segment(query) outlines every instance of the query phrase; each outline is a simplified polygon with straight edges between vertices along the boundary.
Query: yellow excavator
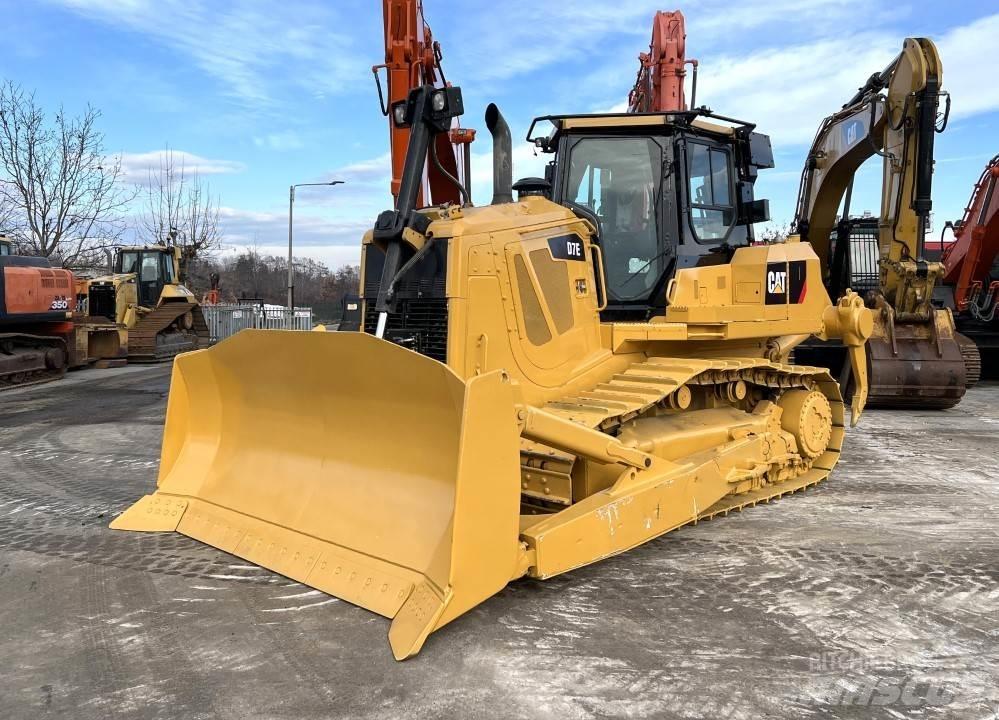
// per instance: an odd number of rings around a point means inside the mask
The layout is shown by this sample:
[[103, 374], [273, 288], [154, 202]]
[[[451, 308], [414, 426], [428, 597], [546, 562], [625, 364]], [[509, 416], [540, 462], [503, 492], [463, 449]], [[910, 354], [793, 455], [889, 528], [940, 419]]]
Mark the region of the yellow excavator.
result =
[[758, 169], [773, 166], [769, 140], [748, 124], [702, 110], [672, 113], [550, 116], [536, 120], [527, 138], [552, 157], [545, 178], [527, 178], [512, 186], [510, 129], [492, 104], [485, 121], [493, 136], [494, 193], [491, 205], [416, 206], [428, 154], [462, 109], [460, 88], [420, 86], [390, 109], [394, 123], [412, 130], [395, 208], [382, 213], [362, 241], [363, 330], [334, 333], [250, 330], [174, 360], [157, 488], [113, 520], [112, 529], [179, 532], [391, 619], [389, 642], [397, 660], [415, 655], [434, 632], [520, 577], [549, 578], [642, 544], [678, 527], [802, 490], [825, 479], [841, 456], [847, 413], [839, 386], [825, 369], [788, 364], [788, 353], [808, 335], [839, 339], [849, 348], [856, 379], [851, 418], [856, 422], [866, 401], [864, 346], [874, 320], [856, 293], [831, 302], [823, 287], [820, 260], [807, 242], [753, 246], [753, 224], [768, 219], [767, 203], [752, 196]]
[[169, 360], [179, 353], [207, 346], [209, 341], [208, 328], [196, 296], [179, 281], [180, 248], [171, 242], [163, 244], [117, 248], [114, 256], [112, 274], [89, 280], [86, 285], [87, 313], [90, 318], [107, 318], [119, 324], [122, 349], [127, 348], [128, 362], [159, 362]]
[[[831, 297], [838, 297], [849, 287], [864, 294], [867, 305], [875, 310], [875, 330], [867, 346], [871, 405], [884, 407], [945, 408], [956, 405], [977, 378], [980, 363], [975, 343], [957, 333], [951, 310], [933, 305], [933, 291], [945, 271], [944, 264], [923, 259], [923, 247], [931, 210], [934, 136], [945, 128], [950, 106], [950, 96], [942, 92], [942, 64], [933, 41], [925, 38], [907, 38], [900, 53], [881, 73], [875, 73], [839, 111], [826, 118], [819, 128], [803, 169], [794, 228], [799, 240], [809, 242], [828, 268], [823, 279]], [[883, 171], [880, 217], [875, 219], [849, 217], [854, 178], [861, 165], [876, 154], [882, 158]], [[835, 368], [838, 363], [834, 349], [812, 341], [796, 349], [796, 359]], [[944, 112], [940, 112], [941, 97], [947, 99]]]

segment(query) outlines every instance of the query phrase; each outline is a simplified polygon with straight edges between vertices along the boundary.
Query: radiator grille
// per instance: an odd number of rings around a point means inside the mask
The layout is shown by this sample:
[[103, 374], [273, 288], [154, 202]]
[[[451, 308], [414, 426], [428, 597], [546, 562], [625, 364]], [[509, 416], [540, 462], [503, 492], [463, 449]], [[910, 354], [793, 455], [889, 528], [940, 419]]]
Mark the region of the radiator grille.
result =
[[95, 283], [90, 285], [88, 296], [88, 315], [95, 317], [105, 317], [113, 321], [116, 316], [115, 293], [115, 289], [112, 283]]
[[[398, 301], [396, 311], [388, 315], [384, 337], [388, 340], [442, 362], [447, 362], [447, 300], [443, 298], [430, 298], [428, 299], [407, 299]], [[373, 335], [376, 331], [378, 317], [373, 300], [366, 303], [364, 319], [364, 331]]]
[[[395, 312], [388, 314], [384, 338], [441, 362], [447, 362], [448, 308], [446, 294], [446, 272], [447, 242], [438, 240], [396, 285]], [[367, 245], [365, 250], [364, 305], [364, 331], [372, 335], [376, 332], [378, 316], [375, 306], [385, 253], [373, 245]]]

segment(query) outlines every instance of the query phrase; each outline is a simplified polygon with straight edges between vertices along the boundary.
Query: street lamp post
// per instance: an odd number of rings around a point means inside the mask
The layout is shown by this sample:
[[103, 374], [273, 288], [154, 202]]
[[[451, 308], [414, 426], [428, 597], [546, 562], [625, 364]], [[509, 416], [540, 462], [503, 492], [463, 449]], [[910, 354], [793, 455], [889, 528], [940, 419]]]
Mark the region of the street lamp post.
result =
[[307, 186], [333, 186], [344, 183], [344, 181], [334, 180], [334, 181], [319, 183], [301, 183], [291, 185], [289, 189], [289, 209], [288, 232], [288, 269], [287, 292], [287, 303], [289, 314], [289, 327], [294, 313], [294, 281], [293, 258], [293, 212], [296, 188]]

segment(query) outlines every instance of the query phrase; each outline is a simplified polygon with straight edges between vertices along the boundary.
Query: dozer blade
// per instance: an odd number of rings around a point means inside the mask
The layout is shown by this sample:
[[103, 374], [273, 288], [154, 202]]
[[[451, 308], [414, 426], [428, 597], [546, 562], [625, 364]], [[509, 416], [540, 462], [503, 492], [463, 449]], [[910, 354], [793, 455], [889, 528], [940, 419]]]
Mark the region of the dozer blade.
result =
[[394, 620], [388, 636], [396, 659], [417, 653], [428, 634], [498, 591], [511, 579], [523, 573], [519, 540], [519, 436], [512, 383], [499, 371], [464, 381], [441, 363], [366, 334], [246, 330], [210, 349], [179, 355], [174, 364], [156, 493], [141, 499], [112, 523], [114, 530], [176, 531]]

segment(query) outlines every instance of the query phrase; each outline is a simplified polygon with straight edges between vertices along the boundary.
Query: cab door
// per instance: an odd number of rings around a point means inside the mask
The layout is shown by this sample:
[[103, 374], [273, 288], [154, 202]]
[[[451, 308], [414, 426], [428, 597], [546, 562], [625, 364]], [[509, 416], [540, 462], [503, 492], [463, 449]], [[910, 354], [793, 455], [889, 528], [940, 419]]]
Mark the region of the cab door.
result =
[[140, 255], [137, 277], [137, 291], [139, 305], [143, 307], [154, 307], [158, 304], [164, 285], [164, 274], [163, 261], [166, 257], [164, 253], [147, 252]]

